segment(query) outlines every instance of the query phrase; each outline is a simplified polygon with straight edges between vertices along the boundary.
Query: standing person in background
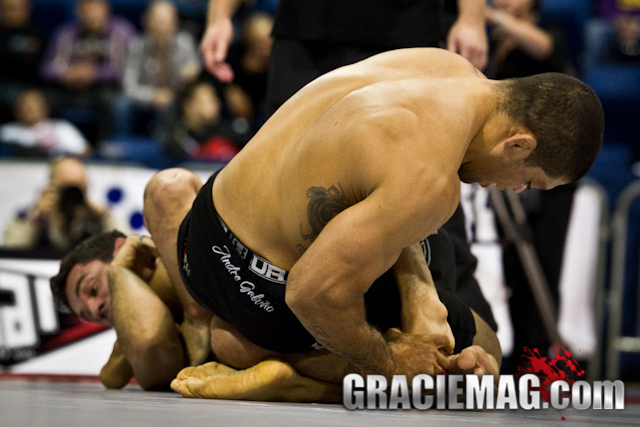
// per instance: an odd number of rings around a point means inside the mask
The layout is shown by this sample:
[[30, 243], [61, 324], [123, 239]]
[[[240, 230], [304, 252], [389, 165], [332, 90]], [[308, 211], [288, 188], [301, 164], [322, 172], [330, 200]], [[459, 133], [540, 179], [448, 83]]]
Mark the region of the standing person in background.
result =
[[41, 85], [38, 69], [41, 61], [44, 48], [44, 41], [38, 29], [33, 26], [30, 19], [32, 8], [29, 0], [0, 0], [0, 64], [3, 64], [0, 68], [0, 123], [10, 120], [10, 111], [14, 101], [20, 91], [26, 87]]
[[[360, 0], [347, 2], [330, 0], [310, 2], [301, 2], [293, 0], [281, 0], [276, 17], [273, 34], [275, 38], [272, 54], [268, 98], [268, 109], [270, 114], [300, 88], [315, 78], [340, 66], [350, 64], [387, 50], [410, 47], [437, 47], [443, 38], [442, 23], [442, 6], [440, 0], [418, 0], [399, 2], [385, 0], [371, 1]], [[227, 49], [233, 38], [232, 16], [240, 4], [240, 0], [210, 0], [208, 25], [201, 43], [206, 65], [210, 72], [224, 82], [233, 81], [233, 71], [226, 61]], [[473, 0], [458, 0], [459, 15], [446, 36], [446, 48], [461, 54], [481, 70], [485, 67], [488, 48], [484, 24], [484, 2]]]
[[87, 141], [80, 131], [70, 122], [60, 119], [50, 119], [49, 114], [49, 106], [43, 93], [37, 89], [27, 89], [20, 93], [14, 104], [14, 114], [16, 121], [0, 126], [0, 143], [14, 147], [17, 155], [25, 156], [48, 157], [67, 154], [84, 156], [90, 154], [90, 147]]
[[119, 91], [125, 60], [127, 46], [136, 33], [131, 23], [122, 18], [112, 16], [110, 6], [107, 0], [76, 0], [75, 7], [77, 20], [63, 25], [57, 30], [52, 39], [42, 66], [42, 75], [45, 80], [55, 85], [57, 96], [54, 103], [54, 110], [58, 108], [77, 107], [94, 111], [97, 118], [94, 140], [101, 140], [109, 134], [111, 114], [110, 110], [114, 95]]
[[124, 95], [119, 97], [116, 119], [116, 129], [114, 133], [118, 135], [132, 133], [135, 128], [135, 117], [148, 115], [153, 123], [168, 109], [172, 107], [179, 91], [188, 83], [194, 81], [201, 72], [201, 66], [195, 42], [190, 33], [179, 31], [179, 20], [176, 7], [171, 1], [157, 0], [150, 3], [142, 19], [143, 26], [145, 30], [144, 35], [137, 37], [131, 42], [126, 60], [123, 81]]
[[39, 198], [33, 206], [25, 212], [19, 214], [8, 223], [5, 229], [4, 244], [5, 248], [26, 250], [37, 249], [45, 249], [61, 251], [67, 251], [86, 238], [99, 232], [119, 227], [108, 212], [96, 206], [87, 199], [87, 188], [88, 184], [85, 164], [80, 160], [73, 157], [62, 157], [51, 162], [49, 180]]

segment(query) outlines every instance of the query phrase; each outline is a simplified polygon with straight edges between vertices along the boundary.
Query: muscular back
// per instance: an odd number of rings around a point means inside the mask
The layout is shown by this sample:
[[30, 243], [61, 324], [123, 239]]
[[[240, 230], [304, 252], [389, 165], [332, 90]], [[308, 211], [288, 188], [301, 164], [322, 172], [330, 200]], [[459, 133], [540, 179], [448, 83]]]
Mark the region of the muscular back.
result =
[[350, 209], [360, 219], [366, 217], [371, 225], [360, 233], [372, 233], [372, 237], [397, 250], [426, 237], [445, 222], [456, 207], [459, 194], [459, 179], [457, 173], [467, 146], [481, 126], [478, 105], [483, 102], [477, 83], [484, 78], [471, 64], [457, 55], [438, 49], [407, 49], [382, 54], [362, 62], [333, 71], [307, 85], [279, 109], [244, 149], [230, 163], [216, 180], [213, 191], [216, 207], [224, 220], [245, 244], [280, 267], [289, 269], [309, 247], [329, 221], [350, 206], [362, 205], [363, 213]]

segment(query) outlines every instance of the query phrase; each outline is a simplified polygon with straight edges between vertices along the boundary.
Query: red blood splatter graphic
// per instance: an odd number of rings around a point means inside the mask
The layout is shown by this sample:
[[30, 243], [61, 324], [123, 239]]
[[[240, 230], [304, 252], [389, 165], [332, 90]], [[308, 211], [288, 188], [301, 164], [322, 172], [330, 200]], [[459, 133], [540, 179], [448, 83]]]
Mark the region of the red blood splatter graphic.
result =
[[540, 393], [543, 399], [550, 402], [550, 391], [551, 383], [558, 380], [566, 381], [570, 386], [586, 373], [581, 369], [576, 360], [572, 357], [570, 352], [566, 350], [557, 342], [556, 345], [551, 348], [549, 357], [541, 356], [537, 348], [532, 351], [528, 348], [524, 346], [524, 353], [522, 357], [525, 363], [517, 369], [522, 375], [531, 374], [537, 375], [540, 380]]

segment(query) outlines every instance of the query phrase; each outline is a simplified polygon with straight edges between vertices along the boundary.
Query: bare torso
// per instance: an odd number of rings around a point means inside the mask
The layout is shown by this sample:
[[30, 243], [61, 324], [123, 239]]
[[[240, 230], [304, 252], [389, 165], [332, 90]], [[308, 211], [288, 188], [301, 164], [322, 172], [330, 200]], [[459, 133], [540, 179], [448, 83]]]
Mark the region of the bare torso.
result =
[[[482, 127], [486, 79], [469, 63], [458, 56], [439, 49], [412, 49], [387, 53], [328, 74], [308, 85], [284, 105], [219, 175], [213, 188], [214, 202], [220, 215], [240, 240], [256, 252], [282, 268], [290, 269], [317, 237], [320, 230], [335, 214], [369, 199], [380, 207], [374, 217], [353, 212], [363, 229], [342, 232], [372, 233], [372, 241], [361, 244], [389, 244], [388, 257], [397, 256], [399, 250], [426, 237], [445, 222], [455, 209], [459, 195], [459, 178], [457, 173], [468, 145]], [[382, 264], [393, 263], [384, 256]]]

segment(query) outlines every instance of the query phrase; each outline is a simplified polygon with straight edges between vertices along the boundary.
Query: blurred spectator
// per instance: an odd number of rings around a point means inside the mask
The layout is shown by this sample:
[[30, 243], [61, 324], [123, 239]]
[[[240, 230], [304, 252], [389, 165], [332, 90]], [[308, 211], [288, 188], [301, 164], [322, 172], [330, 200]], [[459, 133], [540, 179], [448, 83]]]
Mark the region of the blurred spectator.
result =
[[64, 157], [53, 161], [50, 165], [50, 179], [40, 197], [30, 209], [11, 220], [6, 226], [4, 240], [5, 247], [11, 249], [53, 249], [63, 251], [68, 250], [87, 237], [101, 231], [118, 228], [109, 213], [93, 205], [86, 197], [87, 189], [86, 169], [84, 163], [78, 159], [71, 157]]
[[48, 48], [42, 67], [42, 75], [48, 81], [56, 84], [59, 89], [53, 105], [54, 109], [73, 107], [93, 110], [96, 114], [96, 130], [95, 139], [100, 140], [107, 136], [110, 126], [110, 109], [113, 96], [118, 91], [124, 67], [127, 46], [135, 35], [135, 30], [131, 23], [122, 18], [111, 16], [111, 8], [107, 0], [76, 0], [75, 5], [77, 20], [63, 25], [55, 33]]
[[228, 122], [223, 119], [220, 113], [221, 109], [221, 102], [214, 85], [207, 81], [200, 81], [188, 85], [181, 94], [179, 104], [179, 114], [172, 120], [164, 120], [165, 130], [162, 138], [169, 154], [177, 159], [203, 161], [228, 162], [249, 139], [249, 135], [236, 132]]
[[0, 124], [10, 119], [11, 105], [20, 91], [27, 86], [35, 86], [40, 84], [38, 70], [42, 57], [44, 46], [44, 41], [40, 33], [32, 24], [30, 19], [32, 8], [29, 0], [0, 0], [0, 65], [0, 115]]
[[27, 89], [20, 93], [14, 104], [14, 114], [16, 121], [0, 126], [0, 142], [14, 147], [17, 155], [43, 157], [50, 157], [63, 154], [88, 155], [90, 151], [90, 147], [84, 137], [76, 127], [68, 121], [59, 119], [50, 119], [49, 114], [49, 107], [44, 95], [39, 89]]
[[188, 83], [195, 80], [202, 70], [195, 41], [188, 32], [179, 32], [179, 22], [176, 7], [172, 2], [165, 0], [156, 0], [150, 3], [142, 19], [145, 33], [131, 42], [126, 60], [123, 82], [125, 95], [118, 98], [114, 134], [120, 135], [133, 133], [135, 126], [135, 118], [145, 118], [144, 122], [154, 122], [160, 113], [173, 105], [177, 93]]
[[585, 69], [592, 67], [600, 63], [613, 62], [634, 62], [640, 60], [640, 2], [632, 0], [598, 0], [597, 16], [587, 22], [585, 33], [585, 42], [584, 65]]
[[233, 83], [229, 84], [225, 90], [225, 100], [233, 117], [243, 119], [250, 123], [254, 132], [266, 121], [265, 98], [272, 42], [271, 33], [273, 26], [273, 18], [265, 13], [257, 12], [248, 16], [243, 26], [243, 30], [240, 42], [232, 46], [229, 53], [229, 62], [235, 71], [235, 77]]
[[498, 79], [521, 77], [544, 72], [568, 72], [568, 60], [566, 54], [564, 33], [560, 27], [544, 27], [539, 24], [540, 0], [494, 0], [492, 5], [487, 5], [486, 12], [486, 20], [490, 27], [490, 53], [489, 64], [486, 71], [488, 77]]

